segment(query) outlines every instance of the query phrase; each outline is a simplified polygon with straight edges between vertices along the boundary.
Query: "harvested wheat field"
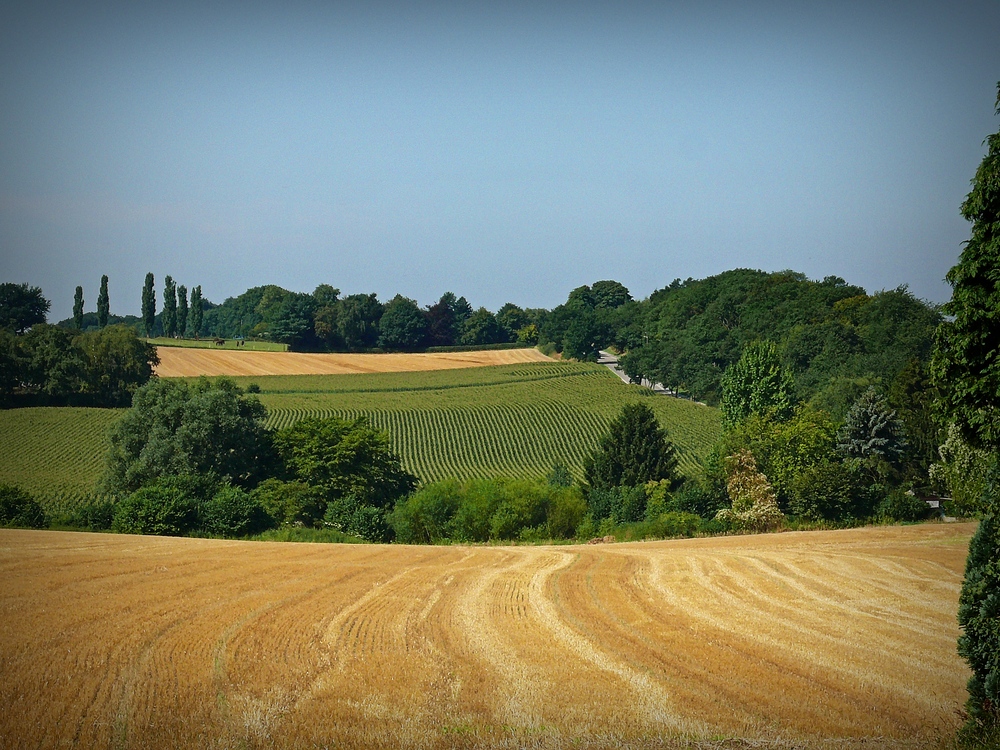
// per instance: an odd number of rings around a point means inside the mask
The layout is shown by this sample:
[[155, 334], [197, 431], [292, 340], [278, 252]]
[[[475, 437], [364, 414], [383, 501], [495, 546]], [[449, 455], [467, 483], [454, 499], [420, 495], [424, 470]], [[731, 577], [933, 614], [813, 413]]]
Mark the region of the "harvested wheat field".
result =
[[424, 547], [264, 543], [0, 530], [0, 705], [1, 747], [608, 747], [930, 747], [945, 745], [958, 724], [967, 672], [956, 652], [956, 609], [971, 524], [917, 526], [571, 547]]
[[363, 354], [345, 353], [305, 353], [222, 350], [176, 347], [156, 347], [161, 362], [154, 370], [159, 377], [310, 375], [428, 371], [515, 364], [552, 361], [535, 348], [455, 352]]

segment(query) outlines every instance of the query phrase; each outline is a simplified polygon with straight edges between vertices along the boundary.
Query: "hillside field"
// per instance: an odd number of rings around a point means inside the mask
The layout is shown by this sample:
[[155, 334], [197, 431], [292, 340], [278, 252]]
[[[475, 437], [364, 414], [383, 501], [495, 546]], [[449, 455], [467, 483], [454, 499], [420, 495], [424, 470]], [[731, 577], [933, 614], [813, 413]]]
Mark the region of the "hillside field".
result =
[[502, 365], [531, 362], [551, 362], [549, 358], [532, 348], [451, 352], [363, 354], [355, 353], [307, 353], [237, 350], [221, 348], [166, 347], [157, 347], [160, 363], [154, 370], [161, 377], [291, 375], [314, 375], [392, 372], [414, 372]]
[[433, 547], [284, 544], [12, 530], [0, 531], [0, 733], [2, 747], [305, 747], [372, 748], [648, 747], [913, 748], [947, 747], [960, 720], [968, 671], [956, 652], [956, 608], [972, 523], [923, 525], [574, 547]]
[[[261, 388], [260, 398], [270, 412], [269, 425], [280, 428], [306, 416], [366, 416], [375, 426], [388, 430], [405, 467], [425, 481], [486, 476], [543, 477], [557, 461], [565, 462], [574, 474], [581, 477], [583, 456], [593, 448], [623, 404], [641, 398], [652, 407], [678, 448], [681, 470], [692, 473], [719, 433], [718, 410], [625, 385], [602, 366], [548, 360], [535, 363], [421, 372], [310, 376], [272, 376], [235, 379], [244, 387], [255, 384]], [[36, 494], [49, 509], [80, 500], [94, 486], [102, 471], [107, 429], [121, 411], [57, 407], [0, 411], [0, 482], [17, 483]]]
[[123, 411], [118, 409], [63, 407], [38, 407], [0, 411], [0, 482], [18, 485], [32, 493], [50, 510], [76, 504], [91, 492], [103, 469], [108, 429]]

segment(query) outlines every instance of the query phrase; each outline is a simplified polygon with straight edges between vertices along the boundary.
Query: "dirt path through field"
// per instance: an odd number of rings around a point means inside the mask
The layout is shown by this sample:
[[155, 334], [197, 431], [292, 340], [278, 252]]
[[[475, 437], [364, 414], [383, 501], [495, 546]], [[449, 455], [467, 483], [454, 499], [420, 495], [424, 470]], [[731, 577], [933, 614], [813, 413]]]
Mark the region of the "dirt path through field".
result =
[[429, 547], [289, 544], [0, 530], [0, 747], [158, 747], [691, 747], [732, 747], [719, 738], [744, 738], [755, 747], [944, 747], [958, 724], [968, 673], [955, 651], [957, 601], [972, 524], [895, 527], [613, 545], [548, 547]]
[[552, 361], [534, 348], [462, 352], [405, 353], [370, 354], [265, 352], [222, 350], [176, 347], [157, 347], [160, 362], [155, 371], [159, 377], [235, 376], [306, 375], [425, 371]]

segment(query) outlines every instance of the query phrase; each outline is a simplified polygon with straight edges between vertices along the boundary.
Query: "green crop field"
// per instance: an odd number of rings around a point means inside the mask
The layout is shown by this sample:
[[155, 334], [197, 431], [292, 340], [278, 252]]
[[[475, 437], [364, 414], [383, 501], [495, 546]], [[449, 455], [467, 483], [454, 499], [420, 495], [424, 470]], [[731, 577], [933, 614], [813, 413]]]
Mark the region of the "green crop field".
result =
[[60, 407], [39, 407], [0, 411], [0, 482], [15, 484], [31, 492], [50, 510], [77, 503], [92, 491], [102, 471], [109, 427], [123, 411], [115, 409]]
[[[241, 386], [258, 385], [259, 397], [269, 410], [269, 426], [280, 428], [308, 416], [366, 417], [373, 425], [388, 431], [406, 467], [425, 481], [492, 476], [541, 477], [557, 462], [564, 462], [575, 476], [582, 477], [582, 464], [623, 404], [640, 399], [651, 406], [678, 449], [681, 470], [690, 475], [720, 433], [719, 416], [715, 409], [624, 384], [603, 367], [591, 364], [551, 362], [424, 372], [312, 376], [278, 376], [234, 378]], [[15, 483], [34, 493], [50, 509], [77, 502], [93, 489], [102, 469], [108, 427], [121, 412], [117, 410], [51, 407], [0, 411], [0, 482]]]
[[548, 472], [556, 462], [564, 462], [576, 477], [582, 476], [583, 457], [594, 448], [609, 423], [625, 403], [641, 399], [652, 407], [678, 449], [681, 470], [691, 475], [718, 436], [720, 428], [717, 410], [687, 401], [654, 394], [647, 389], [625, 385], [604, 367], [590, 364], [553, 362], [430, 372], [319, 376], [280, 376], [235, 378], [243, 385], [257, 384], [273, 427], [282, 427], [307, 416], [366, 417], [372, 424], [389, 432], [405, 466], [425, 481], [488, 476], [539, 477]]
[[149, 343], [158, 346], [222, 349], [234, 349], [260, 351], [274, 351], [283, 352], [288, 350], [288, 344], [251, 340], [247, 340], [238, 348], [236, 339], [226, 339], [223, 345], [217, 345], [214, 338], [196, 339], [185, 338], [183, 339], [162, 337], [144, 339]]

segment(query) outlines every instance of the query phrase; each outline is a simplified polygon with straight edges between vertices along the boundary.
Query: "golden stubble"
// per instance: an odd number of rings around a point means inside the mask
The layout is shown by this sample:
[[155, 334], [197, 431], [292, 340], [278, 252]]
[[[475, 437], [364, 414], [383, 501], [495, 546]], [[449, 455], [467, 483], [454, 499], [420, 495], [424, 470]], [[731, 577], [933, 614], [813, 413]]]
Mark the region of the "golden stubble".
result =
[[154, 369], [159, 377], [304, 375], [326, 375], [395, 372], [417, 372], [553, 361], [534, 348], [457, 352], [363, 354], [343, 353], [306, 353], [242, 351], [176, 347], [157, 347], [160, 362]]
[[959, 723], [968, 672], [955, 652], [957, 602], [972, 524], [893, 527], [609, 545], [542, 547], [433, 547], [282, 544], [7, 530], [0, 533], [0, 745], [7, 747], [677, 747], [726, 746], [726, 738], [773, 747], [944, 747]]

